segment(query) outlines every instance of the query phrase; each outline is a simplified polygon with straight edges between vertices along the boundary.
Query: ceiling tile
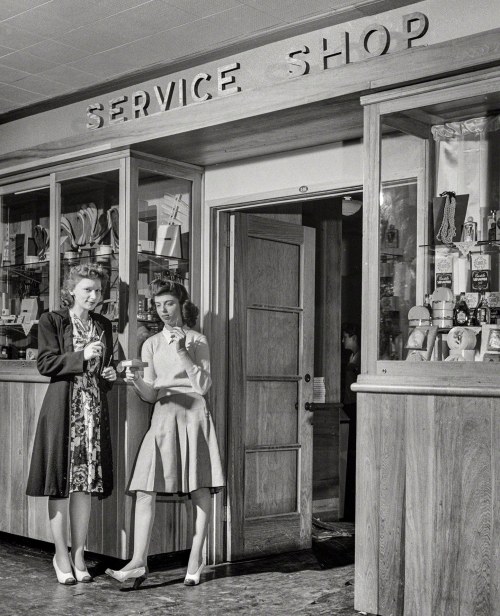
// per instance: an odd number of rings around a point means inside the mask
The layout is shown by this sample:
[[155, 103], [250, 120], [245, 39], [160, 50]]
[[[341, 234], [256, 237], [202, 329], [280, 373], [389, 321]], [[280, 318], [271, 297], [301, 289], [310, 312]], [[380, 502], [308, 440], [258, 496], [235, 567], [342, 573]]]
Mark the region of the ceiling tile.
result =
[[66, 33], [57, 34], [53, 38], [77, 48], [82, 49], [94, 54], [115, 48], [164, 30], [189, 22], [194, 17], [173, 7], [169, 7], [160, 0], [153, 0], [134, 9], [122, 12], [116, 16], [94, 22], [91, 26], [76, 29]]
[[171, 5], [190, 13], [198, 17], [205, 17], [219, 13], [229, 9], [236, 8], [245, 2], [238, 0], [204, 0], [202, 3], [198, 0], [162, 0], [167, 4]]
[[[102, 79], [109, 79], [119, 74], [122, 74], [127, 64], [127, 58], [123, 53], [115, 49], [102, 52], [98, 54], [93, 54], [82, 60], [70, 63], [69, 66], [97, 76]], [[123, 49], [121, 47], [117, 49]]]
[[80, 0], [52, 0], [47, 7], [47, 11], [52, 15], [69, 24], [72, 29], [92, 23], [102, 18], [98, 7], [98, 3], [93, 0], [86, 0], [83, 2]]
[[158, 32], [166, 30], [191, 22], [195, 19], [192, 15], [174, 7], [168, 5], [160, 0], [153, 0], [135, 8], [130, 9], [114, 16], [98, 22], [101, 26], [109, 28], [109, 30], [118, 29], [122, 32], [126, 33], [130, 42]]
[[98, 5], [98, 9], [95, 15], [95, 19], [102, 19], [140, 5], [144, 4], [151, 0], [91, 0]]
[[5, 23], [14, 27], [23, 29], [33, 33], [48, 37], [58, 33], [67, 31], [73, 28], [70, 22], [64, 20], [51, 11], [51, 2], [48, 3], [20, 14], [7, 20]]
[[1, 63], [12, 68], [16, 68], [35, 75], [38, 72], [49, 69], [55, 65], [54, 63], [29, 53], [28, 51], [23, 50], [21, 51], [17, 51], [1, 58]]
[[87, 52], [75, 48], [52, 40], [46, 40], [26, 49], [27, 52], [36, 56], [57, 64], [67, 63], [79, 59], [86, 56]]
[[265, 14], [251, 7], [242, 5], [240, 6], [199, 20], [188, 25], [178, 27], [173, 31], [180, 41], [178, 48], [178, 57], [211, 50], [223, 44], [240, 40], [241, 36], [253, 34], [280, 24], [276, 17]]
[[96, 22], [91, 26], [79, 28], [66, 33], [62, 33], [53, 37], [57, 40], [94, 54], [128, 43], [130, 40], [127, 34], [119, 29], [115, 28], [105, 20]]
[[1, 84], [2, 97], [9, 101], [22, 105], [33, 103], [46, 98], [45, 96], [40, 94], [27, 91], [9, 84]]
[[7, 83], [12, 83], [29, 75], [30, 73], [2, 65], [0, 60], [0, 82]]
[[[334, 12], [335, 6], [345, 4], [345, 2], [334, 2], [331, 0], [308, 0], [305, 2], [302, 0], [243, 0], [246, 4], [276, 17], [281, 21], [288, 23], [314, 14], [319, 15], [327, 13]], [[353, 4], [352, 0], [348, 0], [349, 5]]]
[[5, 99], [0, 99], [0, 111], [1, 113], [5, 113], [15, 108], [16, 106], [15, 104], [9, 101], [3, 100]]
[[5, 46], [9, 47], [14, 50], [19, 50], [44, 40], [42, 36], [13, 27], [8, 22], [0, 23], [0, 43]]
[[31, 75], [13, 83], [12, 85], [16, 87], [47, 96], [58, 96], [67, 93], [73, 89], [71, 86], [66, 85], [52, 81], [43, 77]]
[[96, 76], [85, 72], [67, 64], [65, 65], [60, 65], [41, 73], [40, 76], [45, 76], [48, 78], [66, 85], [79, 88], [85, 87], [99, 82], [99, 78]]
[[11, 17], [43, 4], [47, 3], [48, 0], [1, 0], [1, 16], [2, 20], [7, 19]]

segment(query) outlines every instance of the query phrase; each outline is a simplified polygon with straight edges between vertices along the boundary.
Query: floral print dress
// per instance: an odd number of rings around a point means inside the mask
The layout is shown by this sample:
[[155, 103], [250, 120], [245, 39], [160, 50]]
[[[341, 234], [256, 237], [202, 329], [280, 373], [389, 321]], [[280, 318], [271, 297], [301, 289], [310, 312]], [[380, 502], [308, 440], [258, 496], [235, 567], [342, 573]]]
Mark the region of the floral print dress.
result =
[[[101, 396], [98, 384], [98, 379], [102, 358], [98, 356], [86, 362], [86, 369], [84, 373], [74, 377], [71, 403], [70, 424], [70, 469], [69, 492], [103, 493], [100, 439]], [[73, 345], [75, 351], [81, 351], [89, 343], [100, 340], [95, 324], [90, 317], [86, 323], [70, 312], [73, 328]]]

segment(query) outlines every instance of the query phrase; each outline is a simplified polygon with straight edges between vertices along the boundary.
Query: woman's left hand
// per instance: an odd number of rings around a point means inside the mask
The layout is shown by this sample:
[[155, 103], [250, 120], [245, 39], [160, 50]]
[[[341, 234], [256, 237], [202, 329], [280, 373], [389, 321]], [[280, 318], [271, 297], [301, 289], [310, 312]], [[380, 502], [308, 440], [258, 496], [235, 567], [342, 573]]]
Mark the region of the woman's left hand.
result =
[[170, 331], [170, 336], [171, 342], [174, 342], [176, 351], [183, 350], [186, 348], [185, 344], [186, 338], [186, 333], [182, 327], [173, 327]]
[[114, 367], [113, 366], [109, 366], [105, 368], [104, 368], [101, 374], [102, 377], [106, 380], [111, 382], [116, 381], [117, 377], [117, 375]]

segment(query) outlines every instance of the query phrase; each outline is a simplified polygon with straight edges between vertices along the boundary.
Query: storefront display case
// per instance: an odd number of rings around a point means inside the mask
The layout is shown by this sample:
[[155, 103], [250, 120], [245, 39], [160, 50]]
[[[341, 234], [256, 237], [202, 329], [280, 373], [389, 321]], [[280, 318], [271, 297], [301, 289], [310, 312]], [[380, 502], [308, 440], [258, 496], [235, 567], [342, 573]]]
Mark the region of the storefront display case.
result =
[[[369, 300], [378, 306], [378, 314], [372, 311], [368, 331], [371, 338], [366, 364], [383, 374], [395, 372], [384, 363], [390, 361], [427, 362], [494, 362], [500, 358], [500, 344], [496, 344], [497, 319], [500, 324], [500, 216], [500, 106], [495, 77], [480, 80], [482, 93], [475, 92], [472, 78], [449, 80], [449, 87], [406, 90], [407, 96], [373, 95], [364, 99], [366, 115], [370, 117], [367, 159], [368, 176], [366, 190], [371, 196], [369, 253], [370, 273], [378, 282], [377, 296]], [[379, 142], [383, 135], [402, 133], [413, 135], [420, 140], [425, 153], [420, 176], [394, 186], [381, 182], [380, 169], [384, 164]], [[373, 231], [376, 227], [379, 231], [376, 238]]]
[[[494, 613], [500, 580], [498, 562], [500, 517], [498, 475], [500, 464], [497, 441], [500, 434], [499, 305], [500, 238], [497, 234], [500, 200], [500, 70], [491, 69], [362, 97], [365, 112], [364, 271], [365, 289], [362, 328], [362, 373], [353, 388], [358, 394], [358, 442], [356, 531], [356, 609], [378, 614]], [[422, 149], [422, 163], [405, 187], [388, 188], [380, 179], [384, 163], [382, 143], [386, 135], [411, 134]]]
[[[19, 434], [5, 439], [5, 451], [1, 456], [11, 473], [2, 473], [2, 492], [7, 495], [0, 530], [51, 541], [44, 499], [27, 498], [24, 494], [27, 464], [38, 413], [48, 381], [36, 369], [38, 319], [43, 312], [60, 308], [60, 291], [64, 275], [71, 266], [92, 261], [100, 263], [108, 273], [109, 280], [96, 311], [110, 319], [113, 325], [115, 366], [123, 359], [140, 357], [142, 342], [162, 328], [148, 293], [148, 285], [155, 278], [161, 276], [181, 282], [188, 288], [195, 302], [199, 302], [199, 236], [194, 247], [193, 233], [200, 234], [201, 172], [199, 168], [140, 154], [126, 149], [102, 156], [64, 163], [47, 169], [29, 171], [18, 177], [0, 178], [0, 290], [1, 294], [0, 337], [0, 392], [7, 403], [0, 416], [0, 431], [11, 436], [15, 425], [21, 426]], [[149, 407], [119, 380], [109, 396], [115, 472], [115, 489], [111, 497], [94, 505], [88, 549], [126, 559], [130, 547], [129, 524], [131, 498], [124, 493], [136, 452], [149, 421]], [[188, 517], [179, 504], [162, 503], [157, 524], [160, 528], [167, 515], [172, 521], [168, 530], [158, 530], [156, 552], [167, 552], [187, 546], [191, 530]], [[162, 513], [162, 507], [176, 510]]]

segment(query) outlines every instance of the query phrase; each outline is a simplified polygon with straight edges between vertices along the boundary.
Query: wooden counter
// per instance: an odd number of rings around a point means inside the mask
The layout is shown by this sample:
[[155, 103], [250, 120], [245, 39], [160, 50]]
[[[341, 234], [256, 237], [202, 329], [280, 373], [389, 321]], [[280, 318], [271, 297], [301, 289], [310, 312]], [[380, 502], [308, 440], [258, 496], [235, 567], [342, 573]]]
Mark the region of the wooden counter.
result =
[[[494, 382], [494, 366], [481, 366], [481, 375], [473, 385], [474, 373], [464, 380], [459, 372], [468, 366], [458, 368], [456, 375], [443, 382], [437, 362], [429, 362], [423, 370], [434, 373], [434, 378], [415, 372], [418, 376], [404, 378], [397, 375], [362, 375], [354, 388], [358, 393], [358, 412], [355, 609], [383, 615], [436, 616], [447, 615], [492, 616], [498, 612], [500, 597], [500, 377]], [[393, 370], [406, 369], [400, 362], [392, 362]]]
[[[25, 492], [30, 459], [39, 411], [48, 385], [48, 380], [37, 372], [35, 362], [5, 360], [0, 363], [0, 398], [2, 402], [0, 413], [0, 494], [0, 531], [45, 541], [52, 542], [47, 513], [47, 498], [26, 497]], [[137, 397], [133, 391], [119, 381], [108, 396], [110, 412], [110, 422], [113, 450], [114, 478], [115, 486], [111, 496], [103, 500], [93, 499], [87, 549], [93, 552], [124, 559], [130, 556], [132, 547], [131, 518], [133, 507], [133, 498], [124, 493], [140, 442], [149, 425], [150, 408]], [[192, 517], [190, 504], [159, 501], [157, 505], [157, 510], [151, 545], [151, 554], [162, 553], [188, 549], [192, 536]]]

